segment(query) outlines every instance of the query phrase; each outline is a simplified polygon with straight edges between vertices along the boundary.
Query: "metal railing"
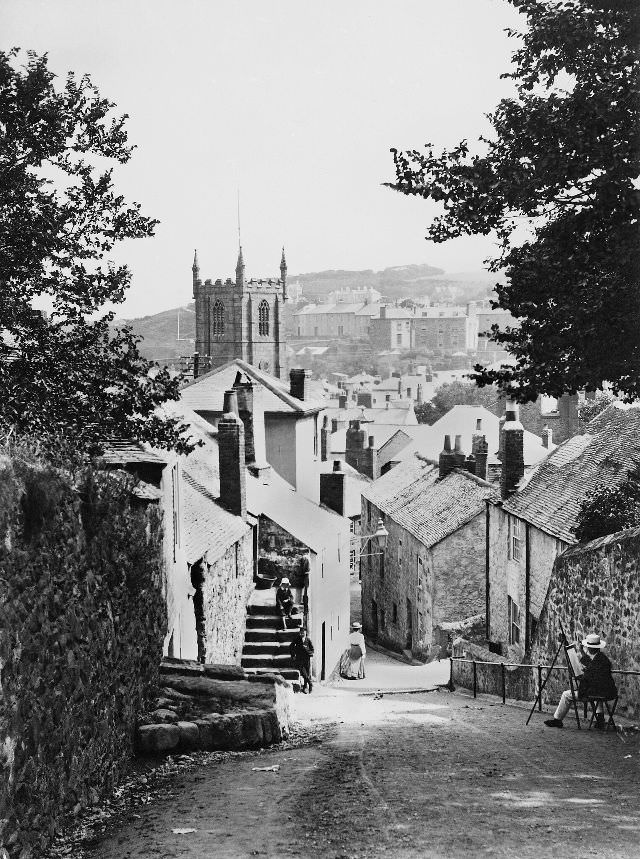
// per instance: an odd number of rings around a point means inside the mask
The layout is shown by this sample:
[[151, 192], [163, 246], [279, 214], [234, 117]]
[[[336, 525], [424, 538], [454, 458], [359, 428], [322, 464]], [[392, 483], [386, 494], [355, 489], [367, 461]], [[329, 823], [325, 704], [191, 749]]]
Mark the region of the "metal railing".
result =
[[[500, 668], [501, 678], [501, 684], [502, 703], [506, 704], [507, 692], [507, 668], [535, 669], [537, 676], [537, 691], [543, 684], [543, 670], [547, 671], [547, 678], [551, 672], [568, 672], [567, 666], [558, 665], [536, 664], [486, 661], [468, 659], [464, 657], [450, 657], [450, 666], [451, 670], [450, 677], [451, 683], [453, 683], [453, 668], [454, 662], [460, 662], [472, 665], [473, 682], [472, 686], [473, 697], [477, 699], [478, 689], [478, 681], [477, 670], [478, 666], [490, 666], [496, 669]], [[621, 676], [629, 676], [640, 677], [640, 671], [613, 669], [611, 674]], [[542, 700], [538, 701], [538, 710], [542, 713]]]

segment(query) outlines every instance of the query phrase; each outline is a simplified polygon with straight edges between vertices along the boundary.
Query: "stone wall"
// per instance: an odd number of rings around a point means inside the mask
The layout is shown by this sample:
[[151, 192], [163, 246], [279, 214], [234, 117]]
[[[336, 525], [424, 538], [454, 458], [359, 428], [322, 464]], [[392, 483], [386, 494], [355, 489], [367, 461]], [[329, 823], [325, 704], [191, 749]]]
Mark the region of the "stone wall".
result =
[[253, 579], [253, 534], [249, 532], [226, 551], [224, 555], [213, 564], [207, 567], [202, 583], [205, 643], [205, 662], [218, 663], [240, 664], [245, 633], [247, 600], [254, 586]]
[[[640, 528], [634, 528], [569, 549], [559, 556], [554, 566], [552, 581], [533, 644], [532, 661], [550, 661], [557, 648], [561, 623], [569, 640], [579, 640], [590, 632], [597, 632], [608, 641], [606, 652], [613, 664], [614, 669], [626, 671], [640, 671]], [[640, 677], [626, 677], [614, 675], [620, 693], [619, 712], [634, 718], [640, 717]], [[550, 681], [548, 699], [555, 700], [564, 687], [563, 681]]]
[[484, 511], [468, 523], [434, 546], [432, 552], [434, 576], [433, 615], [434, 625], [467, 618], [485, 612], [486, 558], [485, 516]]

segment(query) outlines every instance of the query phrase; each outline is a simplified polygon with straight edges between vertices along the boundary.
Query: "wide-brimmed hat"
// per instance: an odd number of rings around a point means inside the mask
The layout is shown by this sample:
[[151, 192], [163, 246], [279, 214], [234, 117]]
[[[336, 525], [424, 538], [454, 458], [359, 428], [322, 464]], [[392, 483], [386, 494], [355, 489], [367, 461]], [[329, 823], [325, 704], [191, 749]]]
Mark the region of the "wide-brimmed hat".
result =
[[606, 641], [600, 637], [597, 633], [592, 633], [582, 640], [583, 647], [591, 648], [596, 649], [603, 649], [606, 645]]
[[353, 622], [351, 625], [353, 629], [359, 629], [361, 628], [361, 624], [358, 622]]
[[288, 577], [283, 577], [281, 580], [280, 584], [283, 585], [289, 585], [290, 583], [290, 581]]

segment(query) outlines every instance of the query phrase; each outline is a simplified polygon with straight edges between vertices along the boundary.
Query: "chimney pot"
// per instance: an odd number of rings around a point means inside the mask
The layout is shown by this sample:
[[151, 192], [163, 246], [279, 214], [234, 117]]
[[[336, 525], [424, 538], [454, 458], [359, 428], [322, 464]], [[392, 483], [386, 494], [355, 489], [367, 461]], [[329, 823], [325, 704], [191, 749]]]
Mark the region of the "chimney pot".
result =
[[239, 413], [237, 393], [235, 389], [229, 389], [224, 392], [223, 409], [223, 414], [225, 415], [232, 414], [238, 417]]
[[551, 447], [552, 441], [553, 432], [551, 428], [545, 425], [542, 432], [542, 443], [544, 447], [548, 449]]

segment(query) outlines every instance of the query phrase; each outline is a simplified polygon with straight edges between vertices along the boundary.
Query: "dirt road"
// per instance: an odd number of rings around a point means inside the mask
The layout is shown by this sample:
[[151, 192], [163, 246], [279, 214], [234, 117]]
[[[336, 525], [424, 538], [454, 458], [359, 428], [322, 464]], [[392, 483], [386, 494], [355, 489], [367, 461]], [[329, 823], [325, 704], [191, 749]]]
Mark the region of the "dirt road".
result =
[[[174, 786], [175, 797], [137, 810], [139, 817], [89, 851], [90, 859], [203, 859], [235, 857], [324, 857], [328, 859], [368, 859], [372, 857], [506, 857], [515, 858], [640, 857], [640, 811], [639, 792], [640, 740], [637, 733], [622, 737], [578, 730], [569, 724], [562, 730], [545, 729], [538, 713], [525, 729], [526, 710], [441, 691], [423, 694], [361, 695], [352, 688], [339, 688], [296, 698], [305, 723], [325, 726], [322, 743], [228, 761], [187, 774]], [[255, 771], [255, 767], [279, 766], [278, 771]], [[181, 834], [172, 830], [196, 830]]]

